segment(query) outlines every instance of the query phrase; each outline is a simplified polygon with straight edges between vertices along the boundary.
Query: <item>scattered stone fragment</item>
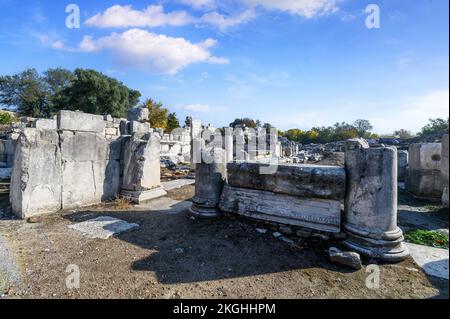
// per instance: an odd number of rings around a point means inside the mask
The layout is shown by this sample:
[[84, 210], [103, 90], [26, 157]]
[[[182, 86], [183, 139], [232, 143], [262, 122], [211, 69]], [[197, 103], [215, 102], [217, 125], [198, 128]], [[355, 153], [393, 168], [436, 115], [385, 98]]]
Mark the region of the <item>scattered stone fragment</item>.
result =
[[267, 229], [264, 229], [258, 228], [256, 229], [258, 233], [262, 234], [266, 234], [267, 233]]
[[186, 251], [182, 248], [178, 248], [174, 250], [176, 251], [175, 252], [178, 254], [182, 254]]
[[314, 233], [313, 238], [323, 241], [329, 241], [330, 239], [331, 238], [327, 235], [323, 234], [315, 234]]
[[282, 234], [278, 232], [274, 232], [273, 235], [275, 238], [278, 238], [282, 236]]
[[333, 247], [329, 249], [329, 254], [331, 262], [341, 264], [347, 266], [356, 270], [361, 270], [362, 266], [361, 258], [359, 254], [354, 252], [343, 252], [337, 248]]
[[312, 233], [310, 231], [304, 230], [298, 230], [296, 233], [297, 236], [301, 238], [308, 238], [312, 236]]
[[31, 217], [27, 219], [27, 223], [33, 224], [42, 223], [43, 219], [43, 217], [41, 216], [34, 216], [32, 217]]
[[333, 235], [334, 238], [339, 240], [343, 240], [347, 238], [347, 234], [343, 233], [338, 233]]
[[279, 229], [280, 232], [285, 235], [292, 235], [293, 233], [292, 229], [290, 227], [286, 226], [281, 226]]
[[281, 237], [278, 237], [278, 239], [292, 245], [296, 244], [295, 243], [294, 241], [290, 239], [283, 236], [279, 236]]

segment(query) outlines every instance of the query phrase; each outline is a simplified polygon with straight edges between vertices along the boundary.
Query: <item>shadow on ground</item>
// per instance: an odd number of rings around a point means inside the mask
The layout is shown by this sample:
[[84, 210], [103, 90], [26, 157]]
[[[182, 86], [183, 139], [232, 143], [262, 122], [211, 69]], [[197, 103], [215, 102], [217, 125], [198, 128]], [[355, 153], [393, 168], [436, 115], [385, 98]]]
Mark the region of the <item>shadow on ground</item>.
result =
[[159, 282], [166, 284], [190, 283], [244, 277], [280, 272], [297, 269], [318, 268], [323, 268], [342, 273], [352, 272], [352, 270], [330, 264], [325, 250], [316, 251], [305, 248], [294, 247], [273, 237], [271, 230], [264, 235], [257, 233], [255, 224], [238, 218], [224, 217], [213, 220], [194, 220], [189, 217], [188, 210], [191, 202], [178, 202], [165, 211], [117, 211], [109, 210], [69, 214], [64, 217], [73, 222], [80, 222], [100, 216], [110, 216], [141, 225], [138, 229], [119, 235], [119, 239], [153, 252], [148, 257], [132, 262], [131, 269], [138, 271], [151, 271], [156, 273]]

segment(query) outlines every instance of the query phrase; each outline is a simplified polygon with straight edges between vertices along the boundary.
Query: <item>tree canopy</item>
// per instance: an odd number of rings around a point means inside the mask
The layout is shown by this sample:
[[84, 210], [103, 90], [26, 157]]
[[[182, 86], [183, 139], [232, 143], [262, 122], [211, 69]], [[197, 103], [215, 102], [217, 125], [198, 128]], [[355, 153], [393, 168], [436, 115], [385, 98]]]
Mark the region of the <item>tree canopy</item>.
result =
[[292, 140], [303, 144], [318, 143], [328, 143], [336, 141], [341, 141], [357, 137], [370, 138], [375, 138], [379, 137], [371, 132], [373, 128], [370, 122], [366, 120], [357, 120], [353, 125], [345, 122], [337, 123], [333, 126], [325, 127], [315, 127], [307, 131], [303, 131], [299, 129], [292, 129], [285, 132], [280, 132], [280, 135]]
[[41, 76], [35, 69], [28, 69], [20, 73], [10, 76], [0, 76], [0, 104], [16, 111], [24, 116], [47, 118], [51, 117], [61, 109], [72, 110], [78, 110], [94, 114], [110, 114], [116, 117], [124, 117], [129, 109], [137, 105], [141, 94], [137, 91], [130, 89], [115, 79], [106, 76], [94, 70], [77, 69], [73, 72], [65, 69], [58, 68], [46, 70]]
[[166, 130], [168, 126], [168, 116], [169, 112], [168, 109], [164, 108], [162, 103], [160, 102], [156, 102], [152, 99], [148, 99], [144, 102], [144, 106], [148, 108], [149, 112], [149, 121], [151, 125], [151, 127], [156, 128], [158, 128]]
[[238, 119], [235, 119], [231, 124], [230, 122], [230, 127], [234, 128], [239, 127], [256, 128], [260, 126], [260, 121], [256, 121], [250, 118], [242, 118]]
[[176, 113], [170, 113], [167, 118], [167, 130], [169, 133], [178, 128], [180, 128], [180, 124], [178, 118], [177, 119]]
[[449, 119], [447, 118], [446, 120], [441, 118], [436, 118], [438, 119], [429, 119], [429, 123], [424, 127], [423, 127], [421, 132], [420, 135], [423, 136], [431, 135], [437, 133], [443, 132], [449, 130]]

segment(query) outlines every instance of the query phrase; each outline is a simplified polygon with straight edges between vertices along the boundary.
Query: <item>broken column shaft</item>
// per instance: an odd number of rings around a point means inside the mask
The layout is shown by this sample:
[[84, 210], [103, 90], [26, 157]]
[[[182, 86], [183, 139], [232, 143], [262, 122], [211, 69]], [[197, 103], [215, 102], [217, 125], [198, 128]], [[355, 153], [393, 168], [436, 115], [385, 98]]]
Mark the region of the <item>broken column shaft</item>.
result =
[[221, 214], [218, 208], [222, 192], [226, 179], [226, 155], [224, 150], [220, 148], [208, 148], [202, 152], [202, 161], [196, 165], [196, 189], [195, 196], [193, 199], [193, 204], [190, 210], [191, 214], [197, 217], [204, 218], [214, 218]]
[[397, 180], [397, 151], [395, 147], [369, 148], [368, 143], [352, 140], [347, 143], [346, 160], [347, 182], [347, 191], [345, 205], [344, 228], [348, 235], [348, 239], [343, 243], [348, 247], [366, 256], [390, 262], [397, 262], [406, 258], [409, 254], [408, 250], [403, 243], [404, 239], [402, 231], [397, 225], [397, 203], [398, 199]]

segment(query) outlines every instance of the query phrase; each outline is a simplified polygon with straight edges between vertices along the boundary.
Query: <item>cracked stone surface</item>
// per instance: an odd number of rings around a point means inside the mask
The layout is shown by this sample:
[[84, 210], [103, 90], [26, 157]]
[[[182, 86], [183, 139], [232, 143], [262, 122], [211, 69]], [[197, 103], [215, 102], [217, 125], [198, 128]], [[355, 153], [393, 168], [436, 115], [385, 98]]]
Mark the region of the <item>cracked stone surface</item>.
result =
[[442, 249], [424, 246], [409, 243], [405, 243], [409, 249], [411, 256], [418, 265], [423, 269], [425, 273], [429, 276], [445, 279], [449, 280], [449, 251], [445, 249]]
[[105, 240], [119, 234], [133, 229], [139, 227], [139, 225], [132, 223], [128, 223], [122, 220], [106, 216], [103, 216], [90, 220], [80, 223], [67, 226], [71, 229], [81, 232], [85, 236], [89, 238], [96, 239], [103, 239]]

